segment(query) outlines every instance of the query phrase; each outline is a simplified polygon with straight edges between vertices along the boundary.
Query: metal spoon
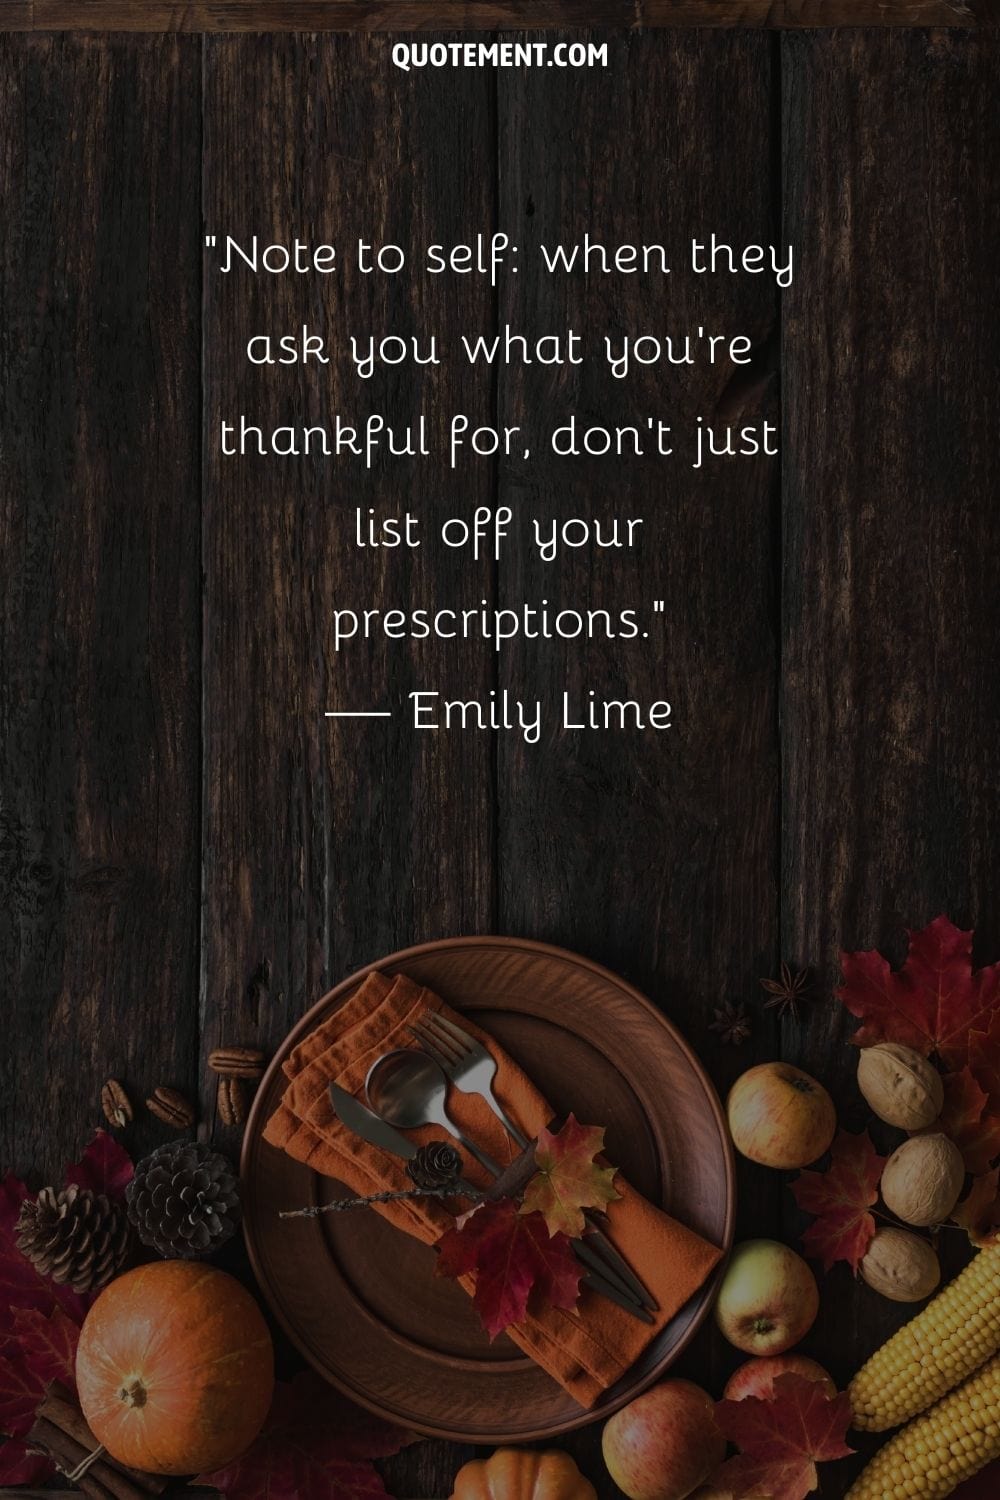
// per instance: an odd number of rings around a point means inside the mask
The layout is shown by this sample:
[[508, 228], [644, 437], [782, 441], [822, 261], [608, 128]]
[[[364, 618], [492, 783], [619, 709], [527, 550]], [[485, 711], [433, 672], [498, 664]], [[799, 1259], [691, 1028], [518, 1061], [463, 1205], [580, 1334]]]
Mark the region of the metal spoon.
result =
[[446, 1108], [448, 1081], [441, 1067], [425, 1053], [407, 1049], [398, 1049], [384, 1055], [373, 1064], [367, 1075], [365, 1087], [369, 1105], [383, 1120], [402, 1130], [413, 1129], [423, 1125], [436, 1124], [445, 1129], [494, 1177], [501, 1176], [502, 1168], [465, 1135], [451, 1119]]
[[[371, 1110], [385, 1122], [401, 1130], [414, 1129], [427, 1124], [436, 1124], [448, 1131], [494, 1178], [502, 1176], [502, 1168], [462, 1133], [447, 1113], [446, 1103], [448, 1080], [439, 1064], [423, 1052], [399, 1048], [375, 1060], [366, 1077], [366, 1094]], [[626, 1283], [582, 1240], [574, 1240], [574, 1253], [589, 1270], [586, 1282], [641, 1320], [652, 1324], [652, 1315], [636, 1298]]]

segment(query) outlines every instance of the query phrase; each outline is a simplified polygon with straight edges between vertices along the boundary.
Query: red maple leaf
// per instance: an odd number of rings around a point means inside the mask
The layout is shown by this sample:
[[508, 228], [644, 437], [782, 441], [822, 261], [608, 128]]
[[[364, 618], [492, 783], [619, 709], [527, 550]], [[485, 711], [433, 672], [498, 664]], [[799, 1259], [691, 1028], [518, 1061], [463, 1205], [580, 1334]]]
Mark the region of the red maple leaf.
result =
[[975, 1029], [971, 1032], [969, 1042], [969, 1063], [976, 1080], [988, 1095], [991, 1110], [1000, 1111], [1000, 1009], [992, 1015], [986, 1030]]
[[571, 1113], [557, 1135], [545, 1128], [540, 1132], [535, 1150], [535, 1163], [539, 1171], [529, 1182], [523, 1196], [523, 1212], [541, 1211], [551, 1235], [561, 1232], [572, 1237], [581, 1235], [585, 1229], [584, 1208], [602, 1209], [620, 1196], [613, 1186], [616, 1168], [600, 1165], [595, 1159], [604, 1147], [604, 1128], [582, 1126]]
[[123, 1200], [126, 1187], [134, 1175], [133, 1163], [124, 1148], [106, 1131], [99, 1129], [95, 1133], [80, 1161], [66, 1169], [65, 1180], [67, 1185], [74, 1184], [115, 1200]]
[[848, 1261], [855, 1275], [875, 1233], [875, 1222], [869, 1210], [877, 1200], [879, 1183], [885, 1159], [878, 1155], [867, 1132], [855, 1135], [840, 1130], [832, 1147], [830, 1167], [825, 1171], [803, 1171], [790, 1187], [801, 1210], [817, 1216], [801, 1237], [807, 1256], [820, 1260], [825, 1271], [839, 1260]]
[[447, 1231], [438, 1243], [437, 1274], [450, 1277], [475, 1276], [474, 1304], [491, 1339], [508, 1327], [523, 1321], [536, 1294], [557, 1307], [572, 1310], [578, 1303], [581, 1269], [565, 1233], [550, 1234], [541, 1213], [520, 1214], [514, 1201], [506, 1198], [480, 1205], [460, 1225]]
[[818, 1383], [796, 1375], [782, 1375], [774, 1380], [774, 1399], [766, 1400], [754, 1397], [718, 1402], [714, 1411], [719, 1427], [742, 1452], [722, 1465], [712, 1483], [733, 1497], [766, 1497], [770, 1500], [802, 1500], [819, 1485], [815, 1463], [845, 1457], [853, 1453], [844, 1440], [852, 1418], [850, 1399], [846, 1393], [829, 1398]]
[[7, 1338], [0, 1347], [0, 1433], [10, 1437], [21, 1437], [27, 1434], [33, 1423], [36, 1410], [44, 1395], [45, 1382], [32, 1371], [16, 1340]]
[[922, 930], [908, 932], [909, 951], [902, 968], [894, 972], [885, 958], [875, 950], [841, 955], [843, 983], [837, 994], [850, 1012], [864, 1022], [851, 1039], [862, 1047], [889, 1040], [910, 1047], [924, 1055], [937, 1053], [948, 1068], [960, 1069], [968, 1060], [971, 1033], [988, 1030], [1000, 1003], [1000, 964], [972, 971], [972, 932], [959, 930], [946, 916], [940, 916]]
[[1000, 1170], [995, 1168], [975, 1178], [968, 1193], [951, 1214], [953, 1222], [967, 1231], [971, 1243], [980, 1248], [994, 1246], [1000, 1243]]
[[989, 1096], [981, 1087], [967, 1065], [959, 1071], [943, 1076], [944, 1101], [937, 1127], [952, 1139], [962, 1153], [967, 1171], [973, 1174], [983, 1174], [1000, 1154], [1000, 1116], [985, 1112], [989, 1102]]
[[75, 1362], [81, 1328], [57, 1306], [48, 1318], [36, 1309], [17, 1309], [14, 1314], [14, 1327], [21, 1354], [34, 1376], [44, 1385], [56, 1380], [72, 1392], [76, 1391]]
[[311, 1500], [386, 1500], [386, 1487], [370, 1460], [389, 1456], [416, 1439], [413, 1434], [383, 1421], [352, 1405], [311, 1373], [297, 1375], [291, 1384], [277, 1384], [271, 1410], [260, 1435], [239, 1459], [224, 1469], [198, 1476], [194, 1484], [219, 1490], [231, 1500], [297, 1500], [308, 1495]]
[[34, 1487], [57, 1473], [54, 1464], [44, 1456], [31, 1452], [25, 1443], [18, 1439], [12, 1439], [0, 1445], [0, 1487]]

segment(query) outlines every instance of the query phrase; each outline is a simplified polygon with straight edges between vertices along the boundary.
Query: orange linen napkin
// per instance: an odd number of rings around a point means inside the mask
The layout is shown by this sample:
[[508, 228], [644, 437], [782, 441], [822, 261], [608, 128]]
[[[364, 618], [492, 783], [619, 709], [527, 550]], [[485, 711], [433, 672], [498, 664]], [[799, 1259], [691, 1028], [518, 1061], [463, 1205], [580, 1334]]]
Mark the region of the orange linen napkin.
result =
[[[339, 1124], [326, 1090], [331, 1081], [360, 1097], [370, 1064], [393, 1047], [415, 1046], [406, 1029], [420, 1014], [435, 1010], [457, 1021], [491, 1050], [499, 1067], [493, 1086], [506, 1111], [532, 1137], [551, 1119], [552, 1110], [524, 1074], [467, 1016], [458, 1017], [432, 992], [403, 977], [371, 973], [347, 1001], [294, 1049], [283, 1066], [290, 1084], [265, 1129], [265, 1139], [323, 1175], [335, 1178], [360, 1195], [408, 1187], [403, 1161], [359, 1139]], [[615, 1304], [585, 1288], [576, 1314], [545, 1306], [508, 1335], [587, 1408], [632, 1365], [649, 1342], [695, 1292], [721, 1258], [721, 1251], [647, 1202], [619, 1177], [615, 1183], [622, 1197], [608, 1207], [607, 1233], [660, 1305], [654, 1327], [638, 1321]], [[455, 1091], [448, 1102], [457, 1123], [495, 1159], [505, 1165], [519, 1153], [483, 1099]], [[425, 1242], [434, 1243], [453, 1222], [453, 1215], [437, 1200], [421, 1199], [376, 1206], [394, 1224]], [[473, 1161], [466, 1162], [468, 1180], [484, 1187], [490, 1179]], [[418, 1145], [443, 1134], [437, 1126], [407, 1133]]]

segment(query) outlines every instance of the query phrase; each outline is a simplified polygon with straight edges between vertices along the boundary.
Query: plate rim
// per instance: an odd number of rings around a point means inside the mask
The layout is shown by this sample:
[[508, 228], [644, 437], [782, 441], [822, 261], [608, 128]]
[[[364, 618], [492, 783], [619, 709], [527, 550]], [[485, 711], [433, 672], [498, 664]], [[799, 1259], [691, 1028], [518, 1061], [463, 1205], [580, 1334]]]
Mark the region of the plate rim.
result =
[[[496, 934], [477, 934], [435, 939], [400, 949], [352, 971], [312, 1004], [279, 1044], [260, 1081], [249, 1110], [240, 1150], [240, 1179], [247, 1185], [251, 1164], [262, 1143], [263, 1116], [268, 1088], [290, 1051], [315, 1024], [319, 1016], [371, 974], [433, 953], [471, 947], [513, 948], [567, 962], [619, 987], [671, 1033], [700, 1083], [713, 1116], [723, 1150], [725, 1177], [725, 1220], [721, 1239], [722, 1259], [701, 1288], [702, 1300], [687, 1328], [669, 1352], [629, 1388], [600, 1405], [600, 1409], [583, 1408], [555, 1424], [546, 1424], [518, 1433], [517, 1443], [549, 1440], [611, 1416], [664, 1376], [683, 1354], [708, 1317], [734, 1241], [736, 1210], [736, 1173], [734, 1153], [720, 1096], [703, 1063], [675, 1023], [629, 980], [612, 969], [578, 952], [540, 940]], [[319, 1370], [280, 1307], [269, 1297], [251, 1225], [252, 1215], [244, 1212], [241, 1223], [242, 1237], [257, 1285], [271, 1314], [302, 1358], [328, 1383], [354, 1403], [387, 1421], [385, 1408], [324, 1368]], [[408, 1424], [423, 1436], [457, 1442], [487, 1445], [508, 1439], [492, 1434], [412, 1422]]]

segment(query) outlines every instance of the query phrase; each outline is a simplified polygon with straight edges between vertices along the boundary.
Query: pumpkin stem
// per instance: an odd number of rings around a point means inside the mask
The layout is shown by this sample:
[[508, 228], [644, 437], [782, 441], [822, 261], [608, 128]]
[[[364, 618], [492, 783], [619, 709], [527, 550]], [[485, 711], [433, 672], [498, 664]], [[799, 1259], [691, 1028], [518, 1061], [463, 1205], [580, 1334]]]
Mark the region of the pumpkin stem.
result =
[[127, 1386], [123, 1386], [119, 1392], [119, 1399], [131, 1409], [141, 1409], [147, 1402], [147, 1391], [140, 1378], [135, 1378]]

